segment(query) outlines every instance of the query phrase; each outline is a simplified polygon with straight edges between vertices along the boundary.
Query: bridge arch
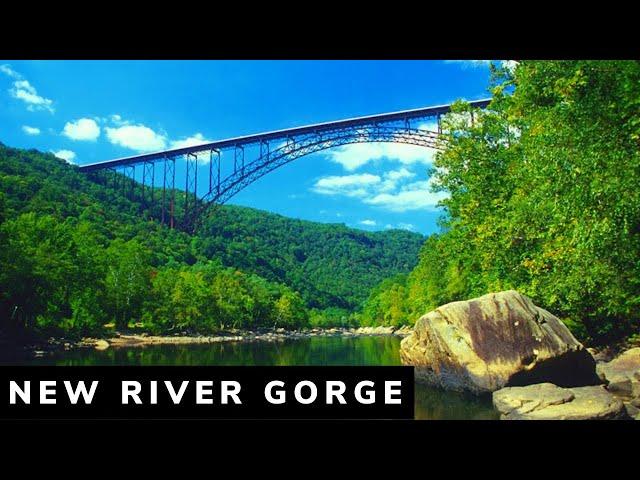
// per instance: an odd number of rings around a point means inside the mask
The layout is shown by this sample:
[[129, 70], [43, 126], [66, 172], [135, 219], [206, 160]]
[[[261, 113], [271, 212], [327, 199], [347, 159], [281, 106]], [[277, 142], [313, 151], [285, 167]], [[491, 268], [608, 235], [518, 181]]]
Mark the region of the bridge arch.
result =
[[[132, 195], [136, 184], [136, 166], [142, 166], [142, 181], [140, 185], [142, 203], [154, 202], [154, 191], [160, 188], [156, 181], [156, 164], [162, 164], [161, 200], [162, 220], [164, 224], [166, 211], [170, 227], [174, 224], [176, 158], [185, 159], [184, 218], [181, 222], [184, 228], [195, 229], [205, 214], [214, 210], [215, 205], [223, 204], [246, 187], [267, 174], [301, 157], [339, 146], [361, 143], [397, 143], [428, 147], [436, 149], [440, 147], [440, 116], [450, 110], [450, 104], [342, 120], [240, 137], [166, 151], [140, 155], [80, 166], [79, 170], [89, 173], [101, 171], [123, 171], [125, 175], [114, 175], [114, 185], [121, 183], [124, 191], [129, 184]], [[198, 169], [201, 155], [209, 155], [208, 189], [204, 195], [198, 196]], [[416, 122], [436, 119], [438, 132], [416, 127]], [[232, 161], [225, 161], [225, 168], [231, 172], [222, 177], [222, 150], [233, 150]], [[257, 147], [260, 151], [247, 164], [245, 157], [245, 146]], [[489, 99], [470, 102], [474, 108], [485, 108], [489, 103]], [[152, 181], [148, 187], [147, 180]]]
[[262, 152], [260, 156], [220, 181], [204, 196], [195, 220], [199, 221], [217, 206], [225, 203], [235, 195], [248, 186], [269, 173], [299, 158], [340, 146], [362, 143], [397, 143], [439, 149], [438, 139], [441, 134], [429, 130], [406, 127], [401, 128], [385, 126], [368, 126], [346, 132], [344, 131], [319, 133], [297, 141], [293, 139], [286, 141], [274, 150]]
[[243, 170], [239, 169], [221, 181], [214, 189], [202, 198], [207, 203], [223, 204], [240, 191], [249, 185], [270, 172], [299, 158], [333, 148], [350, 144], [363, 143], [400, 143], [438, 149], [438, 133], [420, 129], [395, 129], [391, 127], [379, 127], [377, 128], [364, 128], [350, 133], [322, 134], [299, 141], [286, 142], [274, 150], [264, 153], [250, 163], [245, 165]]

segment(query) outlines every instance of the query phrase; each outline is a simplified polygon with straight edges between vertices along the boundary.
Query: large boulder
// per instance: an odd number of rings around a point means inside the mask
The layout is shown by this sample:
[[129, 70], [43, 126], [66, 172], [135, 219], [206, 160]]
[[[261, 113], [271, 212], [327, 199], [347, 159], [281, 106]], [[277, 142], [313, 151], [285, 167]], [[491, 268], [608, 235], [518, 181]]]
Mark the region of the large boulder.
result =
[[413, 333], [401, 342], [401, 358], [404, 364], [415, 366], [416, 380], [452, 390], [466, 390], [476, 393], [492, 392], [506, 386], [515, 386], [546, 382], [551, 382], [563, 386], [595, 385], [601, 382], [595, 372], [595, 362], [591, 355], [558, 318], [545, 310], [534, 305], [530, 299], [512, 290], [489, 294], [472, 300], [449, 303], [426, 314], [416, 322]]
[[623, 402], [608, 392], [602, 385], [570, 388], [562, 388], [550, 383], [542, 383], [521, 387], [507, 387], [493, 393], [493, 404], [500, 413], [503, 420], [600, 420], [623, 419], [628, 418]]

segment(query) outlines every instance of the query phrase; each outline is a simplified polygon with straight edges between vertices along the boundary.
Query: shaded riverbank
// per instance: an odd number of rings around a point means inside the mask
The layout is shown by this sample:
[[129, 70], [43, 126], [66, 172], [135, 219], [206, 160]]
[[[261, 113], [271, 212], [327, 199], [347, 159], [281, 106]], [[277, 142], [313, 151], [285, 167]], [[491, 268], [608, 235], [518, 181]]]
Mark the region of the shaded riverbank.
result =
[[122, 347], [146, 345], [178, 345], [205, 344], [225, 342], [270, 341], [281, 341], [285, 340], [329, 336], [342, 336], [346, 337], [378, 335], [395, 335], [403, 337], [409, 335], [412, 330], [408, 327], [397, 328], [380, 326], [378, 327], [341, 328], [294, 330], [277, 329], [257, 331], [245, 330], [230, 331], [211, 336], [205, 335], [173, 335], [121, 334], [105, 339], [86, 338], [76, 344], [79, 346], [92, 346], [99, 349], [114, 347]]
[[287, 340], [323, 337], [394, 336], [405, 337], [411, 333], [412, 327], [404, 326], [399, 328], [395, 327], [379, 326], [375, 327], [341, 328], [318, 328], [298, 330], [274, 329], [246, 330], [229, 330], [217, 332], [213, 335], [190, 334], [182, 332], [171, 335], [153, 335], [143, 332], [133, 331], [112, 334], [99, 337], [86, 337], [79, 340], [62, 338], [36, 339], [23, 339], [20, 343], [10, 339], [0, 339], [0, 363], [5, 363], [15, 358], [43, 357], [59, 352], [81, 349], [88, 349], [105, 350], [109, 348], [140, 347], [155, 345], [192, 345], [243, 342], [281, 342]]

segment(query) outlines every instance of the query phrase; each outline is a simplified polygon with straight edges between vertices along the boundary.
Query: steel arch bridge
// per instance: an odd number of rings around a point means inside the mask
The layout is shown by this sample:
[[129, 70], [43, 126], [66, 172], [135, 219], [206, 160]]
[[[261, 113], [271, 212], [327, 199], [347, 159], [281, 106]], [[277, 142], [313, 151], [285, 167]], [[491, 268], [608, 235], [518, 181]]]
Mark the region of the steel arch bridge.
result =
[[[239, 137], [181, 148], [82, 165], [79, 170], [98, 178], [97, 172], [103, 172], [103, 182], [108, 183], [108, 173], [112, 174], [114, 188], [121, 188], [132, 196], [139, 190], [138, 197], [145, 206], [160, 203], [161, 220], [172, 228], [177, 224], [192, 231], [196, 227], [203, 214], [213, 206], [222, 204], [249, 185], [270, 172], [303, 156], [342, 145], [361, 143], [386, 142], [406, 144], [439, 149], [438, 139], [441, 135], [440, 117], [451, 109], [449, 104], [431, 107], [360, 117]], [[184, 190], [178, 195], [184, 195], [183, 204], [184, 215], [179, 223], [175, 219], [176, 191], [176, 162], [180, 159], [184, 160]], [[486, 108], [490, 99], [469, 102], [473, 108]], [[435, 130], [427, 130], [419, 122], [434, 121]], [[222, 151], [231, 153], [229, 160], [223, 162]], [[141, 170], [140, 179], [136, 179], [136, 170]], [[202, 164], [208, 167], [203, 173]], [[156, 165], [160, 171], [156, 175]]]

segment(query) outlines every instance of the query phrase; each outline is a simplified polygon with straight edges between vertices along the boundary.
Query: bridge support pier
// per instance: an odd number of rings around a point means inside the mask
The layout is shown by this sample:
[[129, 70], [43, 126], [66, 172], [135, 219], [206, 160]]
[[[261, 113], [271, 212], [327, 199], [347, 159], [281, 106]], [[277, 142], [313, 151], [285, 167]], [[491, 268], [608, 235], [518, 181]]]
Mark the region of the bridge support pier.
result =
[[131, 200], [135, 200], [135, 165], [125, 165], [122, 171], [123, 180], [122, 181], [122, 186], [123, 196]]
[[208, 193], [212, 194], [214, 190], [214, 182], [213, 178], [215, 173], [216, 178], [215, 185], [215, 190], [218, 195], [220, 191], [221, 173], [221, 155], [219, 150], [213, 149], [210, 150], [209, 173], [209, 189]]
[[[270, 153], [270, 149], [269, 142], [264, 140], [263, 139], [260, 143], [260, 158], [264, 158], [268, 161]], [[244, 174], [244, 167], [242, 173]]]
[[186, 228], [190, 228], [192, 226], [197, 208], [197, 191], [198, 169], [198, 155], [196, 154], [190, 153], [185, 156], [186, 166], [185, 192], [184, 201], [184, 217], [183, 222]]
[[[154, 195], [155, 168], [155, 162], [143, 162], [142, 183], [141, 187], [142, 191], [142, 202], [144, 208], [149, 205], [153, 205]], [[147, 182], [148, 178], [150, 181], [149, 189], [150, 202], [147, 202]]]
[[[163, 164], [163, 180], [161, 206], [161, 220], [162, 224], [166, 224], [168, 215], [169, 218], [169, 225], [172, 230], [174, 227], [174, 216], [175, 194], [175, 158], [170, 158], [165, 156]], [[169, 197], [169, 207], [167, 210], [167, 189], [169, 189], [168, 195]]]
[[243, 173], [244, 171], [245, 160], [244, 157], [244, 147], [240, 145], [236, 145], [234, 149], [234, 173], [235, 175], [238, 171], [239, 167], [238, 169], [239, 164], [242, 171]]

